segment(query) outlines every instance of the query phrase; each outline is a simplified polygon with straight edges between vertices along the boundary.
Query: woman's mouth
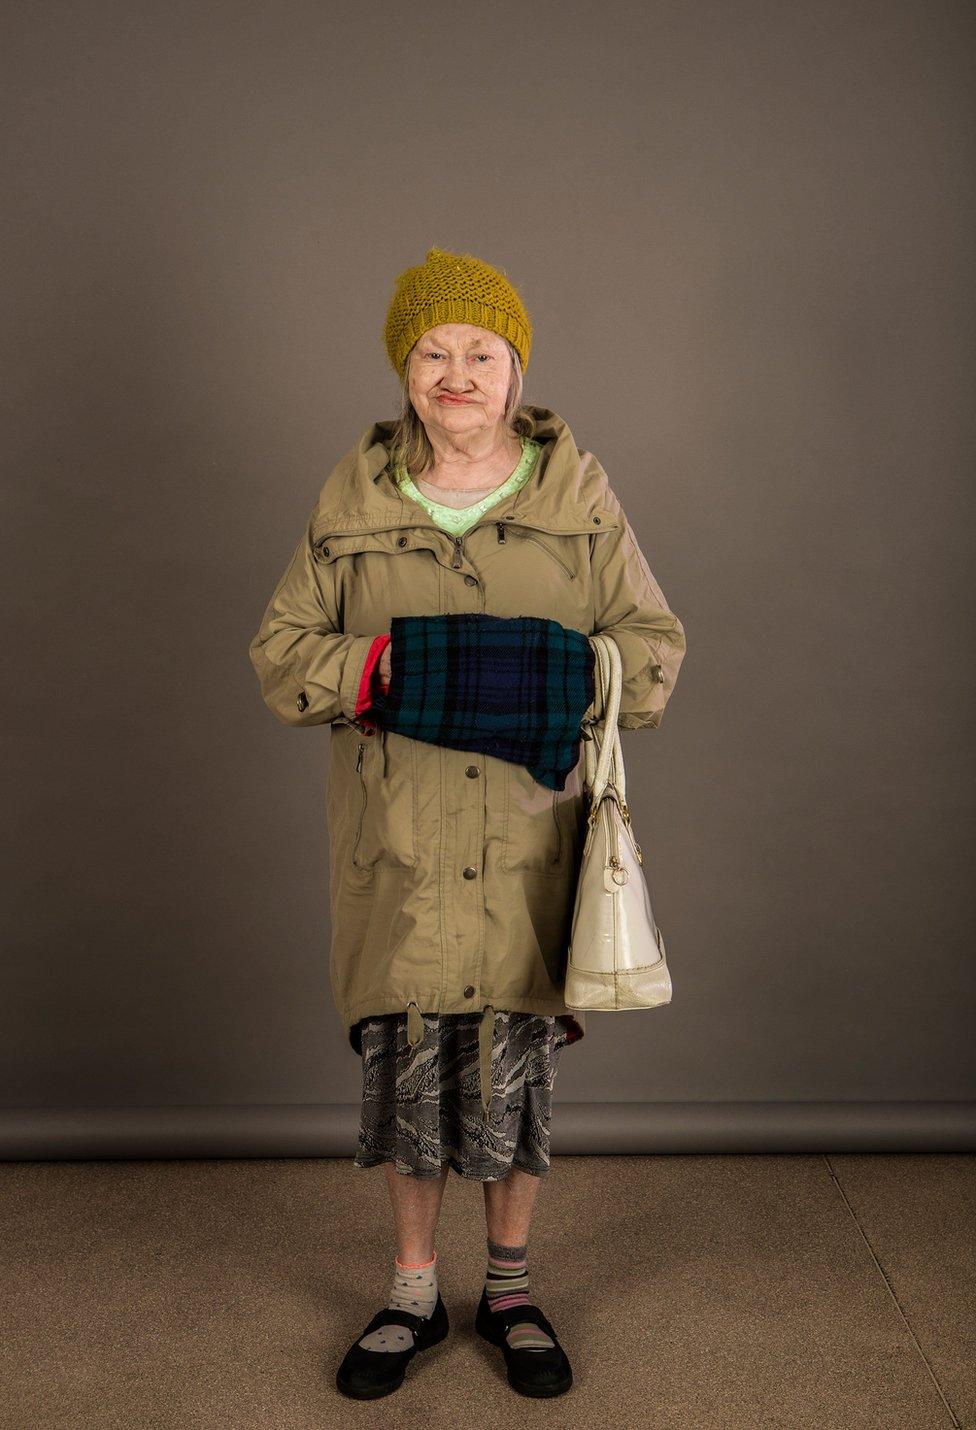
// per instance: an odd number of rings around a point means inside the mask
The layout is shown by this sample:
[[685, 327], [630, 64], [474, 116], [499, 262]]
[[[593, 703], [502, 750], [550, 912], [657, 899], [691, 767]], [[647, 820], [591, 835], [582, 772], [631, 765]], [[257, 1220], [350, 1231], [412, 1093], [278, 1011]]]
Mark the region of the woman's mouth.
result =
[[462, 405], [471, 403], [471, 399], [444, 394], [438, 394], [438, 400], [448, 405]]

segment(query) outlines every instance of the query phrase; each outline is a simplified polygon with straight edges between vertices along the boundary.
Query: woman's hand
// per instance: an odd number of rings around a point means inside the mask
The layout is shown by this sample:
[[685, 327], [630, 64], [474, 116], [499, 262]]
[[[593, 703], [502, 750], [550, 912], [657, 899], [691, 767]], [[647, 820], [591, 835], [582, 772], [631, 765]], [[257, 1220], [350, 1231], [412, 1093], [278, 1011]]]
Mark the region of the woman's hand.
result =
[[383, 693], [387, 693], [392, 673], [391, 662], [391, 648], [392, 642], [388, 642], [381, 655], [377, 665], [377, 678]]

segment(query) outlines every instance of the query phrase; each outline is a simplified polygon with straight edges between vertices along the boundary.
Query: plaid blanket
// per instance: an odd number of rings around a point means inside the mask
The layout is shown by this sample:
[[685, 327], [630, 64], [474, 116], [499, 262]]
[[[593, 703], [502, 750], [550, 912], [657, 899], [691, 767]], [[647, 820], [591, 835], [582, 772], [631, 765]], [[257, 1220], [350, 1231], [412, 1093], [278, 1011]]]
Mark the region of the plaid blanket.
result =
[[461, 750], [483, 752], [527, 767], [534, 779], [552, 789], [561, 790], [579, 757], [582, 719], [595, 694], [595, 654], [586, 636], [551, 619], [528, 616], [509, 618], [473, 613], [430, 616], [394, 616], [391, 620], [391, 675], [388, 691], [375, 694], [369, 711], [387, 728], [416, 739]]

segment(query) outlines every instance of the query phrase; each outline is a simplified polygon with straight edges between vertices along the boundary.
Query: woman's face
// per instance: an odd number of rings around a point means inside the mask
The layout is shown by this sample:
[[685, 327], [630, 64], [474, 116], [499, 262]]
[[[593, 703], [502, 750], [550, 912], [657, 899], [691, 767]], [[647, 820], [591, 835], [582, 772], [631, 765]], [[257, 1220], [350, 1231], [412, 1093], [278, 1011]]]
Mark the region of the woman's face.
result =
[[434, 327], [425, 333], [410, 352], [407, 369], [409, 397], [426, 429], [434, 428], [451, 437], [482, 431], [502, 422], [512, 373], [512, 362], [508, 346], [498, 334], [478, 326], [465, 323], [449, 323]]

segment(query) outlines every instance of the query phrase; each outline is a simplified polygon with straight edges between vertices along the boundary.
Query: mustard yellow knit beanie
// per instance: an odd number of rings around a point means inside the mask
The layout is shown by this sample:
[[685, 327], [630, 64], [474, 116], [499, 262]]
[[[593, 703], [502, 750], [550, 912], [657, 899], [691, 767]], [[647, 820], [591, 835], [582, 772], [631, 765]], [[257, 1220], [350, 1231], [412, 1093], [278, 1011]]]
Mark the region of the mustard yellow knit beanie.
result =
[[518, 352], [523, 371], [528, 365], [532, 335], [530, 318], [517, 292], [503, 272], [469, 254], [455, 254], [433, 247], [428, 250], [424, 264], [407, 269], [398, 276], [385, 327], [385, 343], [391, 363], [402, 380], [408, 355], [415, 342], [429, 329], [441, 323], [469, 323], [486, 328], [508, 339]]

